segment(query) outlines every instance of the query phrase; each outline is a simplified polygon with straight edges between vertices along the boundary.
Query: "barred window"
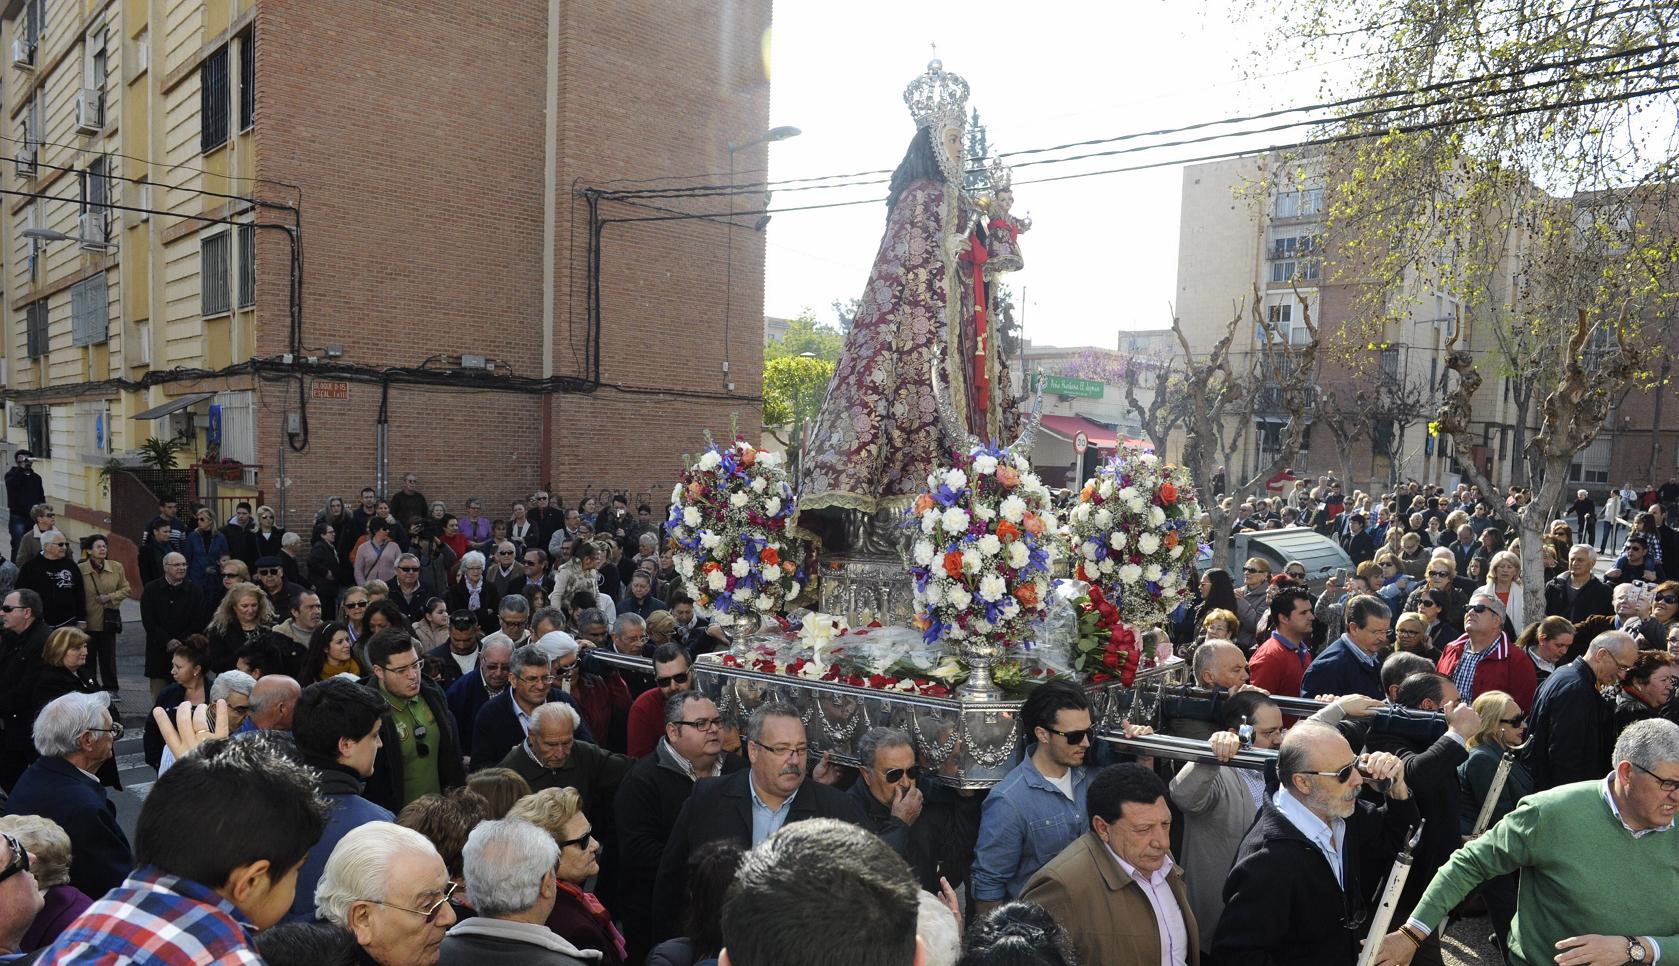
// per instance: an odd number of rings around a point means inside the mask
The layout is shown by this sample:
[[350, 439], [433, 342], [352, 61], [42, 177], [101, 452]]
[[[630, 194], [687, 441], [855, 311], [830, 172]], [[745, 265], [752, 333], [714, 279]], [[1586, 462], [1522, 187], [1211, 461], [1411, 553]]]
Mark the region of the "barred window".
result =
[[25, 420], [27, 445], [38, 461], [52, 458], [50, 422], [51, 408], [46, 405], [30, 405], [25, 407]]
[[239, 292], [238, 306], [242, 308], [254, 306], [256, 301], [255, 280], [255, 226], [252, 222], [238, 225], [238, 252], [239, 268], [238, 272]]
[[72, 287], [72, 345], [78, 346], [105, 343], [108, 339], [108, 327], [109, 309], [106, 274], [102, 272]]
[[41, 299], [29, 304], [26, 308], [26, 347], [28, 357], [33, 360], [46, 355], [48, 350], [48, 303], [46, 299]]
[[201, 68], [201, 151], [206, 153], [225, 144], [229, 136], [229, 74], [228, 51], [225, 46], [206, 57]]
[[255, 91], [255, 70], [254, 57], [255, 43], [253, 30], [242, 36], [240, 44], [239, 73], [240, 102], [239, 109], [239, 130], [243, 131], [252, 128], [254, 121]]
[[230, 234], [224, 231], [201, 239], [201, 285], [202, 301], [201, 314], [206, 317], [229, 312], [231, 305], [229, 278], [230, 270]]

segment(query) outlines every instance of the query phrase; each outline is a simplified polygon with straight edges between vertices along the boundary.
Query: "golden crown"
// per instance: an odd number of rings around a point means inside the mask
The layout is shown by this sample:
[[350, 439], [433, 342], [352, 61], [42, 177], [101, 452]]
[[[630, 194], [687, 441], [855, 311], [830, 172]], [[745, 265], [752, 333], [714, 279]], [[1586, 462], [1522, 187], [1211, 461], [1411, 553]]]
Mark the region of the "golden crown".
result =
[[949, 125], [962, 126], [966, 117], [966, 102], [969, 95], [969, 85], [962, 77], [944, 70], [941, 60], [933, 59], [929, 63], [925, 72], [914, 79], [905, 89], [904, 100], [918, 126], [933, 128]]

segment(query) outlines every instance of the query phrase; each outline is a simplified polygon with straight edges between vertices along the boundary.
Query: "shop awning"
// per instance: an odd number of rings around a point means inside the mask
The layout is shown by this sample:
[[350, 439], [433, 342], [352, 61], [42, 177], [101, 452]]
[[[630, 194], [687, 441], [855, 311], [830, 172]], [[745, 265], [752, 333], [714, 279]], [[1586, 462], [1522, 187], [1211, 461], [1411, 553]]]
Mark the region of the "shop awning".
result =
[[137, 414], [133, 418], [139, 420], [151, 420], [161, 418], [183, 410], [195, 404], [211, 398], [216, 395], [213, 391], [189, 394], [172, 399], [162, 404]]
[[1072, 441], [1080, 431], [1085, 434], [1089, 446], [1101, 451], [1116, 450], [1118, 443], [1114, 430], [1079, 416], [1045, 415], [1041, 417], [1042, 429], [1061, 439]]

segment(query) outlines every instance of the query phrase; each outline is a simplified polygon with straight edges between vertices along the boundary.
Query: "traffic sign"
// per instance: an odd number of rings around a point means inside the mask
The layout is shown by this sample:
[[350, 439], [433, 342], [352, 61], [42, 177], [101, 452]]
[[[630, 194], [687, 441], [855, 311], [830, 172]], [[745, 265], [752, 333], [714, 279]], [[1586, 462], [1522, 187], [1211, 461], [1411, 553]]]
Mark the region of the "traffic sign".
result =
[[1083, 456], [1088, 447], [1088, 439], [1087, 435], [1083, 430], [1076, 433], [1073, 441], [1076, 454]]

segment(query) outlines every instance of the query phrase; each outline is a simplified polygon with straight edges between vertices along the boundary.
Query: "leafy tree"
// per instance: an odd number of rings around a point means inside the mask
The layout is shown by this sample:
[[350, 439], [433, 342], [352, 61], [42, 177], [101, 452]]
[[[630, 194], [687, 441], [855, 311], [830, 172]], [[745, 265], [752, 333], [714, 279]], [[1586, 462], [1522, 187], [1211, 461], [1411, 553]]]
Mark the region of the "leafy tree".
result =
[[861, 298], [853, 298], [844, 300], [836, 299], [831, 302], [831, 307], [835, 315], [837, 328], [842, 335], [849, 333], [852, 324], [861, 306]]
[[817, 419], [835, 368], [833, 360], [795, 356], [766, 360], [764, 368], [763, 410], [765, 430], [786, 448], [792, 461], [798, 464], [799, 434]]
[[781, 339], [772, 341], [765, 346], [764, 355], [766, 364], [774, 360], [798, 357], [807, 352], [830, 363], [836, 363], [844, 344], [844, 335], [839, 331], [819, 323], [811, 310], [807, 309], [789, 322], [789, 329]]

